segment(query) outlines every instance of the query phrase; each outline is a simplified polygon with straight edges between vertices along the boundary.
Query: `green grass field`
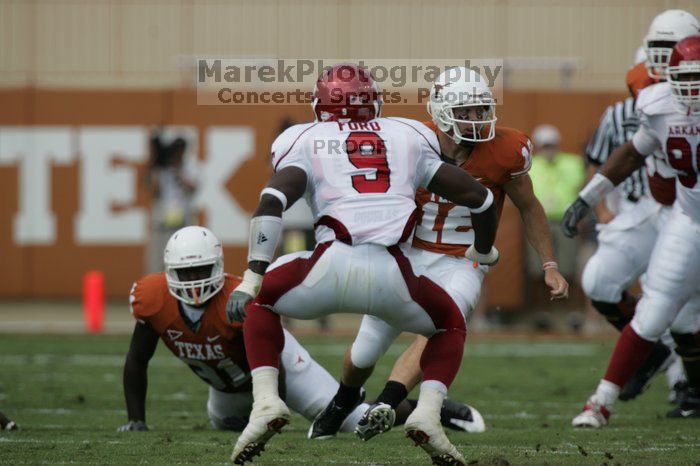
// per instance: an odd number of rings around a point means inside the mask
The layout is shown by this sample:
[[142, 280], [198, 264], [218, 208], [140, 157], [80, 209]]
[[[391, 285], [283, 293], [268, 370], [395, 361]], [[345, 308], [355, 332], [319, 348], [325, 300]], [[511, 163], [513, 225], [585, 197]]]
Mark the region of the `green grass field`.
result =
[[[128, 340], [126, 336], [4, 336], [0, 336], [0, 409], [22, 426], [21, 432], [0, 432], [0, 464], [86, 463], [91, 464], [227, 464], [235, 434], [215, 431], [209, 425], [206, 410], [207, 387], [160, 345], [149, 370], [148, 422], [151, 432], [118, 433], [114, 430], [126, 421], [120, 376]], [[700, 465], [700, 421], [666, 420], [665, 381], [659, 378], [642, 398], [627, 404], [619, 403], [612, 426], [603, 430], [575, 431], [568, 426], [604, 369], [611, 347], [611, 343], [566, 341], [488, 340], [484, 337], [469, 340], [461, 372], [451, 391], [451, 397], [470, 402], [482, 412], [488, 425], [486, 434], [448, 433], [471, 464], [567, 464]], [[305, 438], [308, 422], [296, 414], [284, 434], [273, 439], [257, 464], [413, 465], [427, 463], [427, 456], [403, 437], [400, 428], [364, 444], [348, 434], [331, 441], [311, 442]], [[299, 339], [317, 360], [337, 375], [341, 357], [348, 340], [335, 337], [305, 337]], [[394, 346], [382, 361], [368, 387], [371, 395], [376, 393], [405, 342]]]

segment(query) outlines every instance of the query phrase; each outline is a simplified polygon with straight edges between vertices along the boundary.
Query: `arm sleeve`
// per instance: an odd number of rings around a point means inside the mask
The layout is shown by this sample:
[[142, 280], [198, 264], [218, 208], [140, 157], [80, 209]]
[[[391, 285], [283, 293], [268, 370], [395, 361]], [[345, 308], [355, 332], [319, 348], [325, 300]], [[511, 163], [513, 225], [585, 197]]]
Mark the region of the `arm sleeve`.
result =
[[416, 176], [419, 187], [427, 188], [435, 174], [443, 163], [440, 158], [439, 149], [439, 144], [437, 137], [433, 131], [426, 127], [425, 130], [419, 130], [418, 142], [420, 154], [419, 155], [419, 161]]
[[509, 178], [514, 179], [528, 173], [532, 165], [532, 157], [533, 147], [529, 137], [522, 133], [517, 136], [516, 149], [516, 157], [512, 167], [509, 173]]
[[613, 107], [609, 106], [606, 110], [601, 118], [599, 125], [589, 142], [586, 148], [586, 157], [589, 162], [597, 166], [604, 164], [608, 157], [613, 147], [612, 141], [613, 135]]
[[138, 322], [143, 324], [148, 323], [151, 319], [162, 307], [163, 300], [157, 283], [156, 282], [157, 278], [154, 274], [143, 278], [133, 283], [129, 296], [129, 307], [132, 315]]
[[643, 113], [640, 113], [640, 124], [639, 128], [632, 138], [632, 143], [636, 151], [645, 156], [652, 154], [656, 149], [660, 147], [661, 143], [659, 138], [655, 131], [651, 127], [648, 116]]
[[273, 170], [276, 172], [286, 167], [295, 166], [305, 171], [309, 176], [310, 170], [308, 158], [305, 154], [304, 145], [305, 136], [309, 133], [307, 132], [316, 124], [308, 124], [304, 125], [296, 125], [289, 128], [277, 137], [273, 143], [271, 156]]

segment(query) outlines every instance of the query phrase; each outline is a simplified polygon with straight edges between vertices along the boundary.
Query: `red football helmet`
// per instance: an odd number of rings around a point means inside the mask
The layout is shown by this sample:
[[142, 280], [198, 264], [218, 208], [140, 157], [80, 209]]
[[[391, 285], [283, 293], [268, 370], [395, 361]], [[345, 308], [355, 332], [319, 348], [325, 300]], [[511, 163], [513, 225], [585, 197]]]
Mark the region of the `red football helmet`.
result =
[[679, 41], [673, 49], [669, 62], [667, 70], [667, 80], [671, 88], [674, 97], [681, 106], [683, 111], [694, 114], [700, 114], [700, 35], [694, 35]]
[[379, 87], [368, 70], [351, 63], [340, 63], [324, 70], [316, 82], [313, 98], [312, 107], [316, 117], [316, 121], [342, 121], [340, 120], [363, 122], [379, 117], [382, 103]]

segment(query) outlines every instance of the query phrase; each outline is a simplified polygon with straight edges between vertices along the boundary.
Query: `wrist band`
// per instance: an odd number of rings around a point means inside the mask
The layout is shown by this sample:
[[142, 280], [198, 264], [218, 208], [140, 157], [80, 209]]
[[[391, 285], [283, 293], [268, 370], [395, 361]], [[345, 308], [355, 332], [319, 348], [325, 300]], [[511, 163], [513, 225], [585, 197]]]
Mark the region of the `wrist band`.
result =
[[558, 269], [558, 263], [554, 261], [550, 261], [543, 263], [543, 267], [542, 265], [543, 270], [554, 269]]
[[596, 173], [585, 187], [580, 191], [579, 196], [587, 205], [592, 207], [598, 204], [602, 198], [615, 189], [615, 186], [610, 179], [599, 173]]
[[286, 210], [288, 202], [286, 195], [282, 192], [274, 188], [266, 187], [261, 192], [260, 197], [266, 194], [276, 197], [282, 204], [283, 208], [283, 211]]
[[487, 194], [486, 198], [482, 204], [482, 205], [476, 208], [470, 208], [470, 212], [477, 214], [481, 213], [485, 211], [493, 204], [494, 198], [493, 194], [490, 189], [486, 188]]
[[264, 216], [252, 217], [250, 224], [250, 230], [248, 254], [247, 258], [248, 262], [255, 261], [272, 262], [282, 230], [282, 219], [278, 216]]

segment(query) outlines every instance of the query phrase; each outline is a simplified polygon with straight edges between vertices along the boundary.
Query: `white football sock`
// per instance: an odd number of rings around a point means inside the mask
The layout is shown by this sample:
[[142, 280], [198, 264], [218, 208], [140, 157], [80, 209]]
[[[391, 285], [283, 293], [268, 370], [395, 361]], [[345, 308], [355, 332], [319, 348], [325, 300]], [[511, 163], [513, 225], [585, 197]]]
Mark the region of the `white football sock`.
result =
[[269, 397], [279, 397], [278, 385], [279, 373], [279, 369], [269, 366], [261, 366], [251, 371], [253, 390], [253, 397], [254, 401]]
[[437, 381], [424, 381], [420, 387], [420, 392], [416, 408], [416, 410], [423, 409], [427, 410], [439, 416], [440, 411], [447, 391], [445, 385]]
[[611, 382], [602, 378], [596, 390], [595, 395], [606, 405], [612, 405], [617, 400], [620, 390], [619, 386]]

